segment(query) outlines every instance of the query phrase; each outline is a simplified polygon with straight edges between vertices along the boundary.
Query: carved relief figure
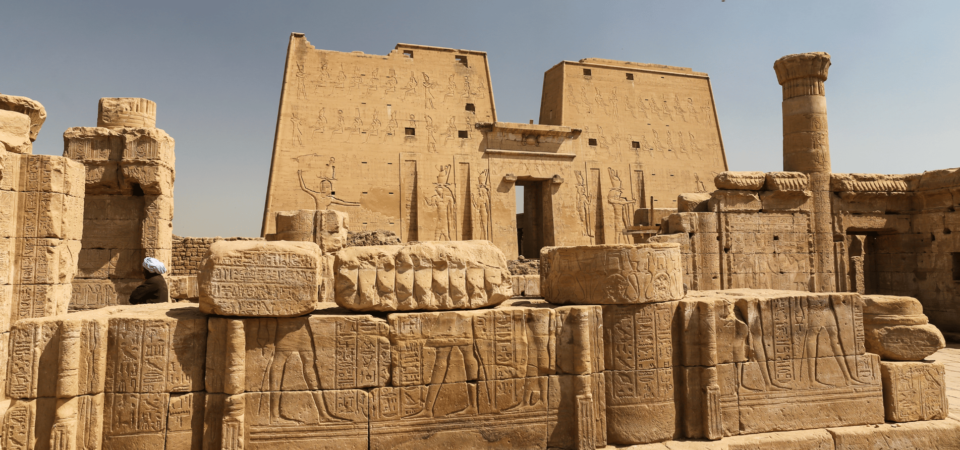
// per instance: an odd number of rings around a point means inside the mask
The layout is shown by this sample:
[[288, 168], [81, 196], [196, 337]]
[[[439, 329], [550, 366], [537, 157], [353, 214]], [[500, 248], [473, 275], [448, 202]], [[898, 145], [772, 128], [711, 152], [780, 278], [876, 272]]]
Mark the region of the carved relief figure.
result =
[[351, 80], [353, 89], [359, 89], [362, 84], [362, 76], [361, 71], [358, 65], [355, 65], [355, 69]]
[[455, 139], [457, 135], [457, 129], [454, 116], [451, 116], [447, 126], [446, 130], [443, 134], [445, 142], [445, 146], [451, 140]]
[[355, 108], [356, 114], [354, 120], [354, 133], [357, 134], [361, 134], [361, 133], [363, 129], [363, 121], [360, 113], [359, 108]]
[[389, 74], [386, 78], [385, 88], [384, 89], [384, 93], [395, 92], [398, 84], [398, 79], [397, 81], [395, 70], [390, 68]]
[[707, 192], [706, 184], [702, 182], [699, 177], [698, 173], [694, 173], [695, 183], [696, 187], [695, 188], [695, 192], [699, 193], [703, 193]]
[[581, 171], [575, 171], [577, 182], [577, 210], [580, 222], [583, 226], [582, 235], [593, 237], [594, 228], [593, 223], [593, 196], [591, 195], [587, 181]]
[[325, 117], [325, 108], [321, 107], [316, 121], [313, 128], [313, 134], [320, 133], [324, 133], [327, 121]]
[[397, 130], [398, 126], [398, 122], [396, 118], [400, 113], [394, 113], [390, 115], [390, 119], [387, 126], [387, 135], [396, 135]]
[[369, 80], [369, 86], [367, 90], [372, 92], [378, 90], [380, 81], [379, 74], [379, 68], [376, 68], [373, 72]]
[[595, 86], [595, 91], [596, 93], [594, 99], [598, 107], [598, 111], [602, 111], [606, 114], [608, 114], [607, 105], [603, 98], [602, 94], [599, 88]]
[[443, 100], [444, 104], [448, 98], [452, 98], [456, 97], [457, 91], [457, 87], [455, 82], [456, 74], [451, 74], [448, 79], [447, 89], [444, 95]]
[[345, 83], [347, 78], [344, 72], [343, 68], [343, 64], [340, 64], [340, 69], [337, 76], [337, 87], [341, 89], [345, 88]]
[[610, 104], [613, 110], [613, 115], [619, 120], [619, 100], [617, 94], [617, 88], [614, 88], [612, 93], [610, 97]]
[[607, 200], [613, 207], [614, 213], [614, 229], [616, 237], [616, 243], [630, 243], [628, 237], [623, 233], [631, 223], [632, 210], [628, 205], [632, 205], [633, 201], [625, 197], [622, 186], [622, 182], [616, 170], [608, 167], [608, 172], [611, 182], [611, 188], [608, 193]]
[[379, 118], [379, 112], [376, 108], [374, 111], [369, 134], [372, 136], [379, 136], [379, 132], [382, 124]]
[[694, 103], [694, 100], [691, 98], [687, 98], [687, 110], [693, 117], [698, 124], [700, 121], [698, 110]]
[[684, 122], [687, 122], [686, 114], [687, 112], [682, 106], [678, 95], [676, 93], [674, 96], [674, 103], [673, 107], [676, 114], [679, 115]]
[[336, 162], [334, 157], [330, 157], [319, 174], [312, 177], [304, 172], [310, 172], [322, 156], [317, 154], [312, 154], [296, 158], [299, 166], [298, 175], [302, 189], [315, 199], [315, 210], [323, 210], [328, 209], [331, 204], [343, 206], [359, 206], [359, 202], [352, 202], [341, 199], [335, 196], [334, 183], [336, 180]]
[[339, 108], [338, 113], [337, 122], [337, 126], [335, 130], [334, 131], [335, 134], [342, 134], [344, 133], [345, 125], [343, 114], [343, 110]]
[[403, 92], [402, 99], [405, 100], [408, 94], [413, 94], [413, 95], [417, 94], [417, 88], [419, 85], [419, 83], [413, 72], [411, 71], [409, 79], [407, 83], [403, 88], [404, 94]]
[[473, 195], [473, 206], [477, 214], [477, 223], [473, 228], [476, 232], [473, 239], [483, 239], [488, 240], [492, 238], [490, 231], [489, 219], [490, 201], [489, 170], [483, 170], [480, 174], [477, 186], [476, 191]]
[[315, 92], [319, 90], [320, 87], [326, 87], [328, 82], [330, 79], [330, 75], [329, 71], [328, 64], [325, 60], [321, 60], [319, 72], [318, 76], [319, 78], [317, 83], [315, 87]]
[[425, 108], [432, 109], [436, 109], [434, 103], [435, 98], [433, 94], [432, 89], [438, 86], [430, 80], [429, 75], [422, 71], [423, 82], [422, 80], [422, 86], [424, 87], [425, 95]]
[[645, 99], [643, 99], [640, 97], [638, 97], [637, 107], [639, 111], [643, 114], [644, 119], [649, 119], [649, 115], [647, 109], [645, 105]]
[[303, 134], [300, 126], [301, 122], [299, 118], [296, 113], [293, 113], [291, 119], [293, 126], [292, 132], [299, 145], [303, 146], [303, 140], [302, 138]]
[[464, 78], [464, 85], [462, 90], [461, 99], [468, 99], [472, 97], [472, 94], [470, 82], [470, 75], [465, 75]]
[[625, 109], [630, 113], [630, 114], [632, 118], [637, 118], [636, 112], [634, 107], [633, 104], [632, 97], [628, 95], [624, 98]]
[[449, 182], [452, 166], [448, 165], [438, 167], [439, 172], [435, 186], [435, 194], [425, 200], [428, 205], [436, 208], [436, 219], [434, 240], [441, 241], [447, 241], [456, 239], [457, 234], [456, 211], [456, 198], [453, 190]]
[[478, 78], [476, 95], [479, 99], [485, 99], [485, 93], [486, 89], [487, 89], [483, 80], [483, 76]]
[[433, 120], [431, 116], [427, 115], [426, 117], [427, 141], [427, 148], [428, 152], [436, 153], [437, 149], [436, 145], [437, 143], [435, 135], [435, 128], [433, 124]]
[[660, 139], [660, 138], [659, 134], [657, 130], [653, 130], [653, 140], [654, 148], [659, 152], [664, 152], [664, 147]]
[[297, 71], [296, 75], [297, 81], [297, 99], [307, 99], [306, 91], [305, 80], [306, 75], [305, 71], [304, 64], [297, 63]]
[[592, 111], [590, 107], [590, 102], [587, 97], [586, 91], [584, 86], [580, 86], [580, 94], [582, 102], [582, 103], [585, 107], [588, 114], [592, 113]]
[[689, 154], [687, 150], [686, 144], [684, 141], [683, 133], [684, 132], [680, 131], [677, 133], [678, 139], [679, 149], [680, 153], [689, 158]]
[[692, 132], [688, 132], [689, 139], [691, 148], [696, 155], [702, 160], [702, 154], [699, 145], [696, 140], [695, 134]]

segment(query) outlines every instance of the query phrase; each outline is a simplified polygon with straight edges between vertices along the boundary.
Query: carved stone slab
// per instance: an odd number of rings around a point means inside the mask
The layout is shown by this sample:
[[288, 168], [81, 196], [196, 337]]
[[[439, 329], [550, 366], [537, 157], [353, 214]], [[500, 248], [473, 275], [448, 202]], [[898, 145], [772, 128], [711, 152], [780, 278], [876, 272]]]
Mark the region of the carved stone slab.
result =
[[680, 299], [683, 295], [683, 268], [679, 244], [642, 244], [638, 245], [611, 245], [572, 247], [545, 247], [541, 253], [541, 293], [547, 301], [557, 304], [617, 304], [662, 302]]
[[883, 397], [886, 420], [890, 422], [908, 422], [926, 420], [938, 420], [945, 419], [949, 413], [946, 391], [945, 369], [942, 363], [925, 361], [926, 362], [881, 362], [880, 366], [883, 386]]
[[218, 241], [212, 244], [202, 263], [197, 279], [200, 292], [200, 309], [208, 313], [231, 316], [276, 317], [289, 317], [307, 314], [315, 309], [318, 298], [322, 267], [321, 253], [318, 246], [311, 242]]
[[883, 360], [908, 361], [921, 361], [946, 345], [943, 335], [936, 326], [929, 324], [927, 316], [923, 314], [921, 304], [916, 298], [878, 295], [865, 296], [864, 321], [867, 351], [878, 354]]
[[498, 304], [512, 296], [511, 278], [503, 252], [488, 241], [462, 241], [458, 242], [422, 242], [399, 246], [349, 247], [338, 252], [335, 264], [336, 282], [336, 302], [341, 306], [356, 311], [393, 311], [474, 309]]

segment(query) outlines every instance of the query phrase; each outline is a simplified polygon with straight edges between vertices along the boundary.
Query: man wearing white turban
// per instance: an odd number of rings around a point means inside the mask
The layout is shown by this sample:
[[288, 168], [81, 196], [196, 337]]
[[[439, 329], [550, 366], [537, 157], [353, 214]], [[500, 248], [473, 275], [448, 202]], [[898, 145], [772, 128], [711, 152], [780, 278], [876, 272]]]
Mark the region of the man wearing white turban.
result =
[[142, 264], [144, 271], [144, 282], [137, 286], [130, 297], [129, 303], [134, 305], [150, 303], [164, 303], [168, 302], [168, 289], [163, 275], [166, 271], [164, 264], [160, 261], [151, 257], [146, 257]]

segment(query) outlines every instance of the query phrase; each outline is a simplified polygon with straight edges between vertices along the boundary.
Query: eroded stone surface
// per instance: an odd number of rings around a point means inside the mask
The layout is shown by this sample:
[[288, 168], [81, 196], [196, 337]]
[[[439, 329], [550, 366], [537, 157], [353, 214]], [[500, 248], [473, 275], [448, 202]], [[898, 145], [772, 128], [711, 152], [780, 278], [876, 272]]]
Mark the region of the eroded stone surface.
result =
[[726, 190], [752, 190], [757, 191], [763, 188], [767, 175], [763, 172], [735, 172], [725, 171], [717, 175], [714, 180], [715, 185], [717, 189]]
[[890, 422], [907, 422], [945, 419], [949, 412], [946, 390], [945, 371], [943, 364], [935, 362], [889, 362], [883, 361], [881, 365], [881, 371], [884, 395], [884, 406], [886, 420]]
[[917, 299], [909, 297], [871, 295], [865, 296], [864, 321], [867, 351], [880, 355], [884, 360], [909, 361], [921, 361], [945, 346], [945, 340], [941, 332], [933, 325], [929, 324], [927, 316], [923, 314], [921, 304]]
[[545, 247], [541, 254], [541, 293], [546, 300], [556, 304], [616, 304], [662, 302], [680, 299], [683, 295], [682, 263], [679, 244], [643, 244], [639, 245], [612, 245], [581, 247]]
[[425, 242], [396, 246], [350, 247], [337, 252], [335, 267], [337, 304], [348, 309], [360, 311], [392, 311], [473, 309], [498, 304], [512, 296], [512, 286], [506, 260], [501, 251], [487, 241], [466, 242]]
[[312, 242], [219, 241], [212, 244], [202, 263], [197, 279], [200, 293], [200, 309], [205, 312], [221, 315], [234, 316], [287, 317], [303, 315], [313, 311], [317, 303], [321, 281], [322, 263], [320, 248]]

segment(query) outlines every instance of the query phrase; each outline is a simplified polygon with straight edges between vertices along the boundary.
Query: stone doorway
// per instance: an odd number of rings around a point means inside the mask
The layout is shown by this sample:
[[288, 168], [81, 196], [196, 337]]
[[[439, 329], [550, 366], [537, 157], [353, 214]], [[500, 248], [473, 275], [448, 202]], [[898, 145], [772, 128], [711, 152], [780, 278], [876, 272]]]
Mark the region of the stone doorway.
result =
[[868, 234], [848, 234], [845, 238], [848, 257], [847, 285], [850, 292], [856, 292], [866, 295], [878, 293], [878, 284], [877, 257], [878, 247], [876, 233]]
[[553, 222], [552, 196], [555, 186], [550, 179], [529, 179], [518, 179], [516, 183], [517, 189], [522, 191], [522, 212], [518, 206], [517, 217], [518, 253], [526, 258], [539, 259], [542, 247], [555, 245], [555, 240]]

